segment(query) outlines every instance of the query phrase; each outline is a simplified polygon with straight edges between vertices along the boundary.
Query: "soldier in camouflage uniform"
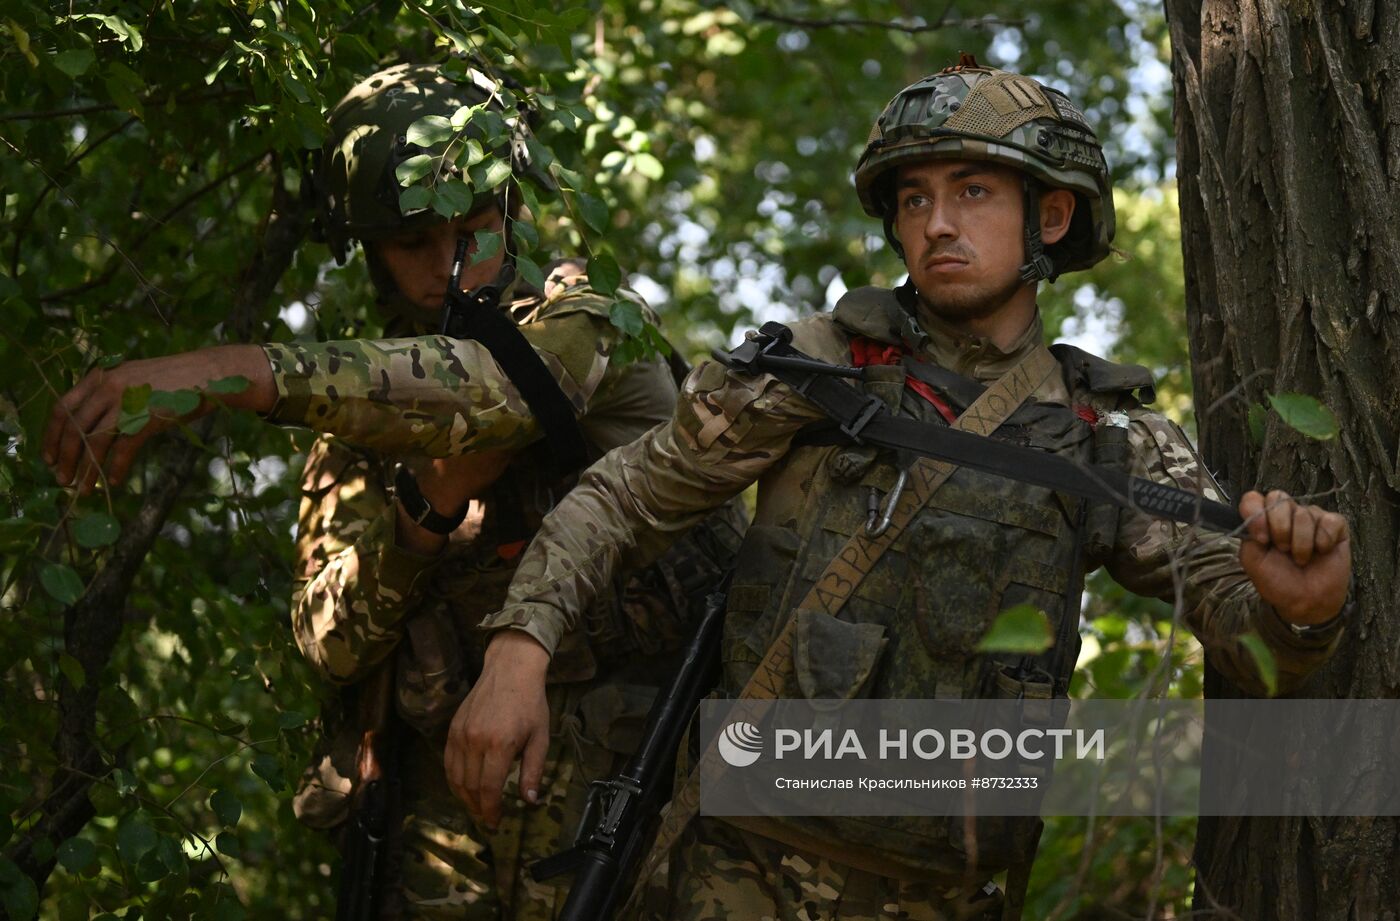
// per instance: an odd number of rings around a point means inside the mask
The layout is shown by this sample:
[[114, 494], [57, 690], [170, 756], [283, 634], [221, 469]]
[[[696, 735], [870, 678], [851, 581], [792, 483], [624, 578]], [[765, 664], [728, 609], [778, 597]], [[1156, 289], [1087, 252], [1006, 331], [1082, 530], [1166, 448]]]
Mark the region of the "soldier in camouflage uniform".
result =
[[[303, 343], [217, 349], [127, 365], [81, 383], [54, 416], [75, 422], [112, 393], [144, 381], [169, 390], [243, 373], [254, 385], [228, 402], [257, 409], [273, 422], [309, 426], [324, 433], [306, 456], [291, 615], [296, 641], [318, 673], [344, 691], [324, 715], [325, 743], [293, 803], [300, 818], [317, 828], [344, 828], [355, 783], [362, 700], [391, 673], [393, 706], [412, 732], [402, 733], [402, 831], [394, 855], [399, 877], [386, 917], [550, 920], [563, 900], [563, 887], [533, 882], [527, 864], [558, 850], [581, 816], [589, 782], [615, 772], [633, 747], [656, 687], [669, 675], [692, 609], [731, 563], [747, 520], [736, 502], [726, 506], [656, 564], [614, 584], [583, 616], [588, 626], [554, 658], [549, 674], [551, 727], [539, 766], [490, 823], [473, 821], [443, 767], [448, 724], [481, 666], [485, 637], [475, 628], [483, 615], [500, 609], [519, 555], [547, 511], [574, 483], [552, 464], [553, 447], [517, 388], [480, 343], [435, 336], [456, 240], [480, 230], [505, 232], [519, 197], [512, 184], [480, 192], [472, 212], [449, 223], [430, 211], [401, 214], [394, 166], [419, 150], [402, 139], [415, 120], [491, 99], [489, 81], [458, 85], [429, 68], [402, 66], [376, 73], [354, 88], [329, 116], [331, 130], [317, 179], [325, 237], [341, 262], [354, 238], [361, 240], [392, 339], [384, 342]], [[676, 375], [663, 359], [611, 364], [617, 332], [608, 318], [613, 299], [592, 292], [577, 263], [560, 261], [541, 292], [517, 281], [502, 302], [573, 408], [592, 457], [632, 440], [671, 415], [677, 391]], [[461, 286], [471, 288], [495, 278], [505, 253], [466, 269]], [[106, 428], [96, 418], [89, 437], [95, 449], [76, 482], [90, 488]], [[516, 176], [529, 169], [519, 138], [511, 151]], [[60, 465], [66, 457], [61, 437], [49, 451]]]
[[[963, 468], [917, 460], [843, 438], [815, 405], [770, 374], [746, 373], [711, 362], [690, 374], [671, 422], [603, 458], [547, 519], [518, 569], [489, 652], [509, 642], [513, 654], [494, 658], [467, 702], [465, 733], [482, 759], [511, 757], [500, 735], [529, 736], [510, 711], [535, 712], [542, 684], [512, 700], [492, 693], [495, 671], [540, 675], [537, 649], [558, 649], [618, 566], [644, 563], [713, 506], [757, 481], [759, 502], [731, 587], [722, 650], [724, 695], [824, 698], [1064, 697], [1076, 658], [1082, 575], [1102, 565], [1131, 591], [1174, 601], [1214, 665], [1241, 686], [1262, 694], [1264, 684], [1241, 638], [1258, 633], [1277, 659], [1279, 690], [1294, 689], [1337, 645], [1351, 568], [1345, 520], [1277, 493], [1250, 492], [1238, 503], [1249, 529], [1243, 541]], [[1133, 475], [1223, 500], [1180, 428], [1144, 405], [1153, 398], [1146, 369], [1113, 364], [1068, 346], [1046, 350], [1035, 300], [1037, 281], [1090, 266], [1107, 255], [1114, 228], [1111, 189], [1099, 142], [1079, 111], [1061, 94], [1034, 81], [964, 61], [902, 90], [881, 114], [854, 175], [858, 194], [909, 268], [910, 282], [897, 289], [853, 289], [833, 310], [792, 324], [793, 346], [827, 363], [867, 366], [863, 388], [893, 411], [934, 424], [952, 424], [1083, 461], [1116, 461]], [[1002, 895], [987, 881], [1025, 856], [1034, 834], [1023, 821], [1001, 822], [969, 842], [961, 818], [763, 819], [692, 820], [670, 854], [671, 903], [657, 914], [667, 919], [987, 919], [1002, 912]], [[979, 655], [976, 645], [999, 611], [1027, 602], [1044, 611], [1068, 641], [1041, 658]], [[976, 428], [984, 397], [1017, 380], [1024, 384], [1003, 424]], [[496, 797], [497, 768], [469, 768], [479, 803]], [[879, 516], [892, 510], [901, 523], [880, 535]], [[671, 808], [683, 816], [685, 786]]]

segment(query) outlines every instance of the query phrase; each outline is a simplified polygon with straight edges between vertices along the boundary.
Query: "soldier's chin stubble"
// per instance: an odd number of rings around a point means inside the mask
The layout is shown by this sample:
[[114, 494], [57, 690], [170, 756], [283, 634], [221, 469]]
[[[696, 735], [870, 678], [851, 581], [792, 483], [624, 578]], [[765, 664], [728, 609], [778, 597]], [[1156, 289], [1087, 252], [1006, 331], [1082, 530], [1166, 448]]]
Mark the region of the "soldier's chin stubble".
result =
[[985, 287], [955, 291], [942, 291], [933, 296], [921, 291], [922, 298], [933, 314], [943, 320], [953, 322], [984, 319], [995, 315], [1025, 284], [1018, 275], [1002, 286], [990, 291]]

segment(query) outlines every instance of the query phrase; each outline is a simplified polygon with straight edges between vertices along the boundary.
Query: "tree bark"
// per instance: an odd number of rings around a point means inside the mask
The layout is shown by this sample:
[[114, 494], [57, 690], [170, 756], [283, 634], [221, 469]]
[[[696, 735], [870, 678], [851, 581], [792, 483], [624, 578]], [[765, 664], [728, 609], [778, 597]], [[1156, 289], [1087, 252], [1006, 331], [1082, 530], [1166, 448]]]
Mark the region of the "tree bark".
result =
[[[1399, 403], [1393, 390], [1400, 379], [1400, 91], [1400, 3], [1395, 0], [1165, 0], [1170, 27], [1188, 320], [1201, 447], [1206, 461], [1236, 495], [1248, 488], [1279, 488], [1344, 513], [1351, 525], [1357, 608], [1335, 657], [1311, 678], [1298, 697], [1395, 698], [1400, 680], [1400, 624], [1389, 614], [1396, 594], [1396, 557], [1400, 539]], [[1196, 908], [1208, 916], [1252, 920], [1396, 919], [1400, 908], [1400, 822], [1393, 818], [1202, 818], [1198, 835]], [[1279, 392], [1306, 393], [1324, 402], [1338, 417], [1341, 435], [1327, 442], [1307, 441], [1270, 414], [1262, 443], [1248, 436], [1248, 408]], [[1208, 674], [1207, 696], [1239, 696], [1218, 675]]]

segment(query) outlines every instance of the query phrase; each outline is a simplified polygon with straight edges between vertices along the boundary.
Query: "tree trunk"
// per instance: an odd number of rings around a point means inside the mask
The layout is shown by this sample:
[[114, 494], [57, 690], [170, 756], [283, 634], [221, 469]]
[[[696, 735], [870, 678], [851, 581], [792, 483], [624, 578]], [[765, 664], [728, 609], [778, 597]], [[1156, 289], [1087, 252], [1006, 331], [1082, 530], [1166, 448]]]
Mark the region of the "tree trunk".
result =
[[[1280, 488], [1342, 512], [1351, 523], [1357, 609], [1335, 657], [1309, 680], [1299, 697], [1391, 698], [1400, 684], [1400, 624], [1389, 614], [1396, 594], [1396, 555], [1400, 540], [1400, 459], [1397, 455], [1400, 404], [1400, 142], [1400, 3], [1395, 0], [1165, 0], [1171, 35], [1188, 318], [1200, 440], [1205, 459], [1235, 494], [1254, 487]], [[1196, 849], [1198, 880], [1195, 907], [1209, 916], [1306, 921], [1400, 917], [1399, 821], [1392, 818], [1202, 818]], [[1270, 414], [1261, 443], [1248, 436], [1247, 410], [1279, 392], [1310, 393], [1336, 412], [1341, 435], [1327, 442], [1307, 441]], [[1237, 696], [1217, 675], [1208, 675], [1207, 695]]]

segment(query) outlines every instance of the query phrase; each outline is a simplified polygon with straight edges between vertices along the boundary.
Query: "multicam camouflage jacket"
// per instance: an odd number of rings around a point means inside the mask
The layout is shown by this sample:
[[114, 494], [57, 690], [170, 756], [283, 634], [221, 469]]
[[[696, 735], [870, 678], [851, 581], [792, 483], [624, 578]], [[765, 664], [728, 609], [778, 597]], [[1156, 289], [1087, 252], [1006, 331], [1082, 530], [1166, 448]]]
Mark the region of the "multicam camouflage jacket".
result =
[[[519, 566], [505, 609], [485, 621], [488, 627], [521, 629], [552, 649], [561, 643], [616, 568], [645, 562], [712, 506], [758, 482], [757, 513], [741, 553], [724, 640], [727, 691], [734, 694], [822, 567], [806, 551], [828, 531], [848, 534], [865, 520], [865, 509], [832, 509], [825, 493], [843, 482], [889, 490], [894, 472], [889, 460], [851, 471], [850, 451], [797, 438], [825, 419], [817, 408], [770, 375], [738, 373], [712, 362], [698, 367], [685, 382], [674, 419], [598, 462], [547, 519]], [[1279, 689], [1288, 691], [1331, 654], [1341, 626], [1299, 636], [1260, 598], [1238, 563], [1238, 541], [1135, 512], [1122, 512], [1109, 546], [1085, 561], [1086, 572], [1104, 565], [1116, 581], [1136, 593], [1174, 602], [1215, 666], [1243, 688], [1262, 693], [1264, 686], [1242, 637], [1260, 634], [1277, 660]], [[923, 528], [911, 528], [909, 542], [924, 536], [930, 547], [907, 546], [883, 557], [856, 595], [867, 607], [853, 619], [877, 618], [893, 633], [915, 629], [897, 621], [929, 600], [917, 598], [921, 578], [943, 583], [929, 592], [939, 602], [964, 598], [994, 613], [1018, 590], [1041, 589], [1032, 601], [1063, 588], [1067, 577], [1041, 564], [1027, 575], [1024, 563], [1010, 558], [997, 583], [997, 554], [1031, 538], [999, 538], [997, 528], [1055, 535], [1061, 514], [1053, 494], [960, 469], [936, 496], [945, 501]], [[998, 377], [1042, 340], [1039, 317], [1008, 350], [955, 332], [919, 304], [915, 316], [886, 289], [863, 289], [849, 293], [833, 312], [793, 323], [794, 345], [811, 356], [841, 364], [853, 363], [853, 346], [900, 349], [915, 364], [927, 362], [982, 383]], [[1035, 404], [1089, 415], [1111, 410], [1129, 413], [1129, 472], [1226, 502], [1178, 426], [1123, 394], [1100, 394], [1082, 381], [1053, 373], [1032, 395]], [[942, 693], [945, 677], [912, 678], [906, 652], [917, 646], [937, 658], [947, 637], [925, 637], [883, 660], [874, 692], [930, 697], [935, 682]], [[969, 627], [918, 615], [918, 630]], [[910, 578], [881, 578], [881, 567], [908, 566]], [[959, 693], [977, 693], [978, 682], [951, 677]], [[749, 558], [762, 558], [760, 569], [786, 569], [776, 575], [750, 570]], [[904, 391], [902, 410], [923, 402]], [[960, 578], [986, 584], [973, 592]], [[985, 552], [965, 546], [970, 535]], [[1077, 617], [1077, 600], [1065, 605]]]
[[[292, 615], [297, 642], [318, 672], [337, 685], [356, 682], [397, 648], [399, 711], [422, 729], [443, 723], [479, 668], [485, 637], [475, 629], [482, 616], [500, 608], [520, 553], [544, 515], [573, 482], [552, 472], [549, 446], [518, 391], [478, 342], [430, 336], [375, 342], [304, 343], [265, 346], [281, 396], [270, 421], [305, 425], [336, 436], [318, 439], [307, 458], [297, 544], [297, 566]], [[612, 300], [591, 292], [579, 276], [541, 295], [518, 287], [507, 308], [579, 412], [580, 425], [595, 456], [634, 439], [671, 415], [677, 388], [671, 369], [660, 359], [620, 365], [608, 362], [617, 333], [607, 317]], [[570, 645], [551, 667], [551, 681], [582, 681], [617, 659], [678, 644], [687, 620], [688, 593], [701, 592], [731, 560], [745, 521], [731, 506], [651, 569], [617, 581], [584, 616], [592, 635]], [[396, 512], [389, 489], [396, 463], [414, 456], [456, 454], [490, 447], [518, 451], [506, 472], [473, 506], [441, 556], [428, 559], [395, 544]]]

